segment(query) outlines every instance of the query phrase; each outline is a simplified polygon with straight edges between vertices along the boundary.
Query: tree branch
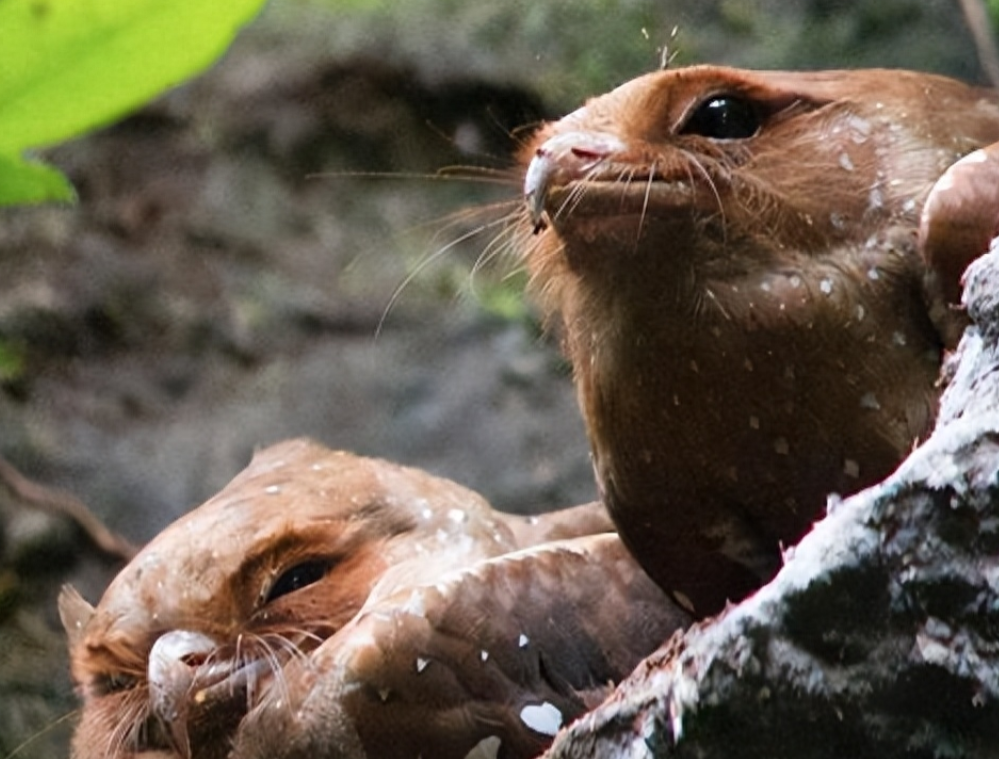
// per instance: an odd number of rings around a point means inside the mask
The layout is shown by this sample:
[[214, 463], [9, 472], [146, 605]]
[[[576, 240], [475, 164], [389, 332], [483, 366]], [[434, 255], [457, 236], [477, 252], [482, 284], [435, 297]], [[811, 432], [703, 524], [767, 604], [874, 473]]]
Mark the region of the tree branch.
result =
[[127, 540], [108, 529], [90, 510], [83, 502], [68, 492], [42, 485], [31, 480], [24, 475], [6, 459], [0, 456], [0, 484], [4, 485], [14, 497], [26, 504], [53, 514], [67, 517], [79, 526], [98, 550], [113, 560], [127, 562], [136, 554], [138, 549]]

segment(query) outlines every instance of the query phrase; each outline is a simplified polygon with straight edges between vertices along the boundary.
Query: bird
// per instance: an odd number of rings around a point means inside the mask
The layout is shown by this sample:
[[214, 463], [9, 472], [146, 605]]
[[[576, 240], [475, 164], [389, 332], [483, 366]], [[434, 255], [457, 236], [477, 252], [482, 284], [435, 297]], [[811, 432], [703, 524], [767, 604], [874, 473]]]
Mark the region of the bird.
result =
[[542, 125], [522, 149], [523, 207], [516, 220], [515, 248], [530, 273], [530, 287], [570, 361], [600, 494], [624, 543], [654, 580], [697, 619], [715, 615], [767, 582], [780, 568], [783, 555], [822, 517], [828, 497], [856, 492], [885, 478], [930, 430], [938, 408], [940, 363], [966, 324], [958, 303], [962, 268], [986, 248], [989, 235], [978, 231], [962, 244], [953, 230], [963, 225], [945, 200], [926, 205], [931, 188], [956, 161], [999, 140], [999, 98], [995, 92], [936, 75], [902, 70], [756, 71], [707, 64], [649, 72], [589, 101], [561, 119]]
[[95, 607], [67, 586], [58, 603], [69, 641], [72, 673], [83, 701], [72, 745], [73, 759], [341, 758], [447, 757], [532, 757], [543, 751], [559, 727], [598, 703], [643, 657], [690, 620], [640, 569], [617, 537], [600, 503], [529, 517], [495, 512], [481, 496], [451, 481], [386, 461], [332, 450], [305, 438], [266, 447], [218, 494], [165, 528], [115, 577]]

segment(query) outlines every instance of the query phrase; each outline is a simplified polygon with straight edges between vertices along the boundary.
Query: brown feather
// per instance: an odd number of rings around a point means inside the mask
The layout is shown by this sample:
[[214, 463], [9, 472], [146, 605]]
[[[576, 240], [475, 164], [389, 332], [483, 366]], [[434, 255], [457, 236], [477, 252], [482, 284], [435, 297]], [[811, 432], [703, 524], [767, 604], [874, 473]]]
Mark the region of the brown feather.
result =
[[[535, 697], [556, 700], [565, 721], [581, 712], [607, 679], [618, 679], [686, 619], [625, 553], [598, 504], [530, 519], [494, 512], [480, 496], [451, 482], [386, 462], [330, 450], [300, 439], [266, 449], [218, 495], [165, 529], [119, 574], [95, 609], [69, 589], [59, 603], [70, 638], [73, 673], [83, 696], [82, 717], [72, 746], [75, 759], [159, 757], [407, 757], [392, 747], [439, 746], [427, 755], [464, 757], [487, 732], [509, 745], [503, 756], [533, 756], [552, 736], [532, 733], [512, 708]], [[517, 658], [516, 644], [497, 636], [512, 625], [538, 636], [528, 659]], [[546, 656], [558, 678], [556, 691], [536, 672], [537, 656]], [[533, 546], [557, 534], [590, 536], [559, 543], [551, 555]], [[356, 701], [356, 693], [375, 693], [385, 686], [407, 699]], [[423, 678], [414, 663], [424, 655], [440, 662]], [[477, 652], [492, 645], [497, 659], [485, 667]], [[464, 711], [467, 683], [475, 683], [475, 705]], [[637, 614], [626, 626], [618, 622], [633, 600]], [[582, 586], [570, 595], [575, 569]]]
[[937, 76], [902, 71], [752, 72], [709, 65], [646, 74], [543, 128], [525, 152], [525, 230], [535, 230], [524, 251], [540, 299], [564, 333], [603, 497], [626, 544], [657, 581], [701, 616], [716, 612], [769, 579], [780, 565], [780, 546], [795, 543], [821, 514], [828, 493], [849, 493], [882, 479], [930, 428], [938, 401], [937, 377], [943, 349], [959, 333], [963, 319], [941, 299], [957, 294], [967, 246], [936, 244], [924, 255], [916, 242], [921, 209], [933, 183], [961, 156], [999, 139], [999, 100], [994, 93]]

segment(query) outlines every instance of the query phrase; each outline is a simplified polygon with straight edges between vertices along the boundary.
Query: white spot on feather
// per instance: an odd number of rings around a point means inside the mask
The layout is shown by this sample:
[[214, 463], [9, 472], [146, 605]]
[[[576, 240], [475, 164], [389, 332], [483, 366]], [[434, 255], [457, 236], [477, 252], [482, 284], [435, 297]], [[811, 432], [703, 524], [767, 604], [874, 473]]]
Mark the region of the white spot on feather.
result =
[[279, 494], [281, 490], [280, 486], [276, 485], [270, 485], [265, 488], [265, 493], [270, 495]]
[[858, 116], [853, 115], [847, 118], [846, 122], [851, 131], [850, 138], [856, 144], [862, 144], [866, 142], [872, 130], [872, 126], [869, 121]]
[[865, 409], [872, 410], [880, 410], [881, 407], [880, 403], [873, 392], [867, 392], [860, 398], [860, 406]]
[[416, 660], [416, 669], [417, 673], [421, 673], [425, 670], [429, 663], [429, 659], [418, 657]]
[[525, 634], [521, 633], [518, 639], [518, 645], [520, 648], [524, 648], [528, 646], [529, 640]]
[[465, 755], [464, 759], [497, 759], [501, 744], [501, 740], [499, 736], [488, 736], [480, 741]]
[[554, 737], [562, 724], [563, 715], [557, 707], [547, 701], [539, 705], [528, 705], [521, 710], [520, 717], [523, 723], [532, 730], [541, 734]]
[[672, 593], [674, 600], [683, 608], [693, 614], [695, 610], [692, 600], [686, 594], [679, 590], [674, 589]]

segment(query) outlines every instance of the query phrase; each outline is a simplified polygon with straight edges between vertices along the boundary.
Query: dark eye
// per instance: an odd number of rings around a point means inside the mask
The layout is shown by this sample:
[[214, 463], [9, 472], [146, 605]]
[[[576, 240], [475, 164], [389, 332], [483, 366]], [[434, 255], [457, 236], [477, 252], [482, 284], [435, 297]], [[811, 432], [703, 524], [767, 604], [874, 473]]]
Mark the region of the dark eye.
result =
[[760, 127], [760, 119], [757, 109], [751, 101], [734, 95], [719, 95], [707, 99], [694, 110], [681, 130], [681, 134], [693, 134], [716, 139], [742, 139], [751, 137], [756, 134]]
[[327, 559], [320, 559], [306, 561], [291, 567], [279, 576], [267, 593], [264, 603], [270, 603], [278, 598], [318, 582], [328, 573], [332, 566], [332, 562]]

